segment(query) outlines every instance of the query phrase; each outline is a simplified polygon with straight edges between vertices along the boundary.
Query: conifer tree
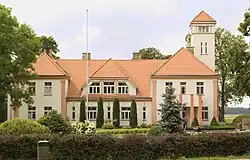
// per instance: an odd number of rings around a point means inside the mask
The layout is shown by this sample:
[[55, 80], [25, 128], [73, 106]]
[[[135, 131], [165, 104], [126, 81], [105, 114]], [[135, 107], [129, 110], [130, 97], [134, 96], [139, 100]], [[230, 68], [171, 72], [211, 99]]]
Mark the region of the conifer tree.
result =
[[85, 101], [83, 98], [80, 105], [80, 120], [79, 121], [84, 123], [86, 119], [86, 110], [85, 107], [86, 109], [85, 105]]
[[130, 127], [134, 128], [137, 127], [138, 123], [137, 116], [137, 107], [135, 99], [133, 99], [131, 104], [130, 115]]
[[174, 94], [175, 89], [171, 86], [170, 86], [166, 88], [166, 93], [162, 95], [163, 101], [164, 102], [160, 104], [161, 108], [161, 116], [160, 125], [164, 132], [171, 133], [176, 133], [184, 131], [182, 127], [183, 121], [180, 115], [181, 110], [183, 106], [183, 105], [179, 103], [176, 99], [176, 97]]
[[113, 102], [113, 117], [114, 121], [113, 124], [115, 127], [119, 127], [120, 125], [120, 108], [119, 99], [115, 98]]
[[103, 126], [104, 122], [104, 114], [103, 105], [103, 101], [101, 97], [100, 96], [98, 103], [97, 117], [96, 122], [96, 126], [97, 128], [101, 128]]

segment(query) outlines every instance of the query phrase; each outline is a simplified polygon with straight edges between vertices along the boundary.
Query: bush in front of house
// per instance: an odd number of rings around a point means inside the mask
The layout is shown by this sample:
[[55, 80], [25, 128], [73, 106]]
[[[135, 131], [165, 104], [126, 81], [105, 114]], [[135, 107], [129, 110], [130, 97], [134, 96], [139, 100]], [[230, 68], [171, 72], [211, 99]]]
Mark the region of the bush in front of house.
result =
[[101, 97], [100, 96], [98, 103], [97, 117], [96, 120], [96, 128], [101, 128], [103, 126], [104, 122], [104, 114], [103, 105], [103, 101]]
[[79, 122], [74, 122], [70, 125], [72, 125], [72, 133], [79, 134], [84, 134], [88, 127], [88, 124], [87, 123]]
[[86, 112], [85, 101], [86, 100], [82, 99], [80, 105], [80, 114], [79, 121], [84, 123], [86, 119]]
[[57, 135], [24, 135], [20, 136], [0, 135], [0, 157], [3, 159], [36, 159], [37, 153], [36, 145], [39, 140], [48, 140], [50, 149], [50, 159], [54, 160], [75, 159], [81, 159], [85, 160], [90, 159], [100, 160], [111, 159], [118, 160], [122, 159], [131, 160], [151, 160], [163, 158], [169, 158], [190, 157], [188, 158], [197, 157], [204, 157], [227, 156], [231, 155], [234, 156], [246, 154], [250, 152], [250, 147], [248, 142], [250, 138], [250, 133], [237, 133], [239, 134], [231, 133], [212, 133], [208, 134], [204, 134], [192, 136], [173, 134], [158, 136], [127, 135], [121, 138], [106, 134], [76, 135], [65, 135], [61, 136]]
[[133, 129], [126, 128], [128, 129], [123, 128], [121, 129], [115, 129], [105, 130], [107, 129], [103, 130], [98, 130], [97, 133], [100, 134], [111, 134], [115, 135], [124, 134], [145, 134], [150, 130], [147, 128], [131, 128]]
[[199, 125], [199, 123], [197, 118], [196, 115], [192, 121], [191, 126], [194, 127], [198, 127]]
[[62, 117], [62, 115], [55, 110], [51, 110], [48, 114], [40, 118], [37, 122], [49, 128], [49, 129], [51, 133], [60, 134], [68, 134], [72, 132], [72, 127], [69, 120]]
[[130, 119], [129, 123], [131, 128], [133, 128], [137, 127], [138, 123], [137, 114], [137, 105], [135, 99], [133, 99], [131, 105]]
[[149, 129], [148, 134], [149, 135], [157, 136], [161, 134], [163, 132], [163, 128], [162, 130], [161, 126], [157, 125], [155, 126], [153, 126]]
[[214, 116], [210, 123], [210, 126], [219, 126], [219, 124], [215, 117]]
[[234, 118], [234, 119], [231, 123], [231, 125], [236, 126], [240, 123], [241, 123], [243, 119], [250, 119], [250, 114], [243, 114], [245, 115], [240, 115]]
[[46, 127], [40, 124], [35, 121], [28, 119], [14, 119], [12, 120], [6, 121], [0, 124], [0, 134], [20, 135], [25, 134], [36, 134], [49, 133], [49, 129]]
[[120, 126], [120, 103], [118, 98], [115, 98], [113, 102], [113, 119], [114, 119], [113, 123], [115, 127], [119, 128]]

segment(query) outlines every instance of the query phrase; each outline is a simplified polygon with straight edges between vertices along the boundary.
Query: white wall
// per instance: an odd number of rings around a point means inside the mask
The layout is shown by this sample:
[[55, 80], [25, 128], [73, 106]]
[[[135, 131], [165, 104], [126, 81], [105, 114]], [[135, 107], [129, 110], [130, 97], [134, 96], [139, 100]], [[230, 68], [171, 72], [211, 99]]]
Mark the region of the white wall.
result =
[[[171, 79], [164, 80], [162, 79], [158, 79], [156, 85], [157, 91], [156, 95], [157, 109], [161, 109], [161, 107], [159, 104], [163, 102], [163, 100], [161, 96], [164, 92], [165, 94], [165, 82], [173, 82], [173, 86], [176, 90], [175, 91], [175, 95], [180, 94], [180, 90], [181, 86], [180, 87], [180, 82], [186, 82], [186, 95], [183, 95], [183, 101], [188, 103], [186, 107], [190, 107], [190, 95], [188, 94], [194, 94], [194, 106], [198, 106], [198, 97], [196, 94], [196, 82], [204, 82], [204, 96], [202, 96], [203, 100], [203, 106], [208, 106], [208, 116], [210, 121], [213, 117], [213, 94], [213, 80], [204, 80], [186, 79], [181, 80]], [[160, 112], [158, 112], [157, 115], [157, 121], [160, 120]], [[209, 123], [205, 121], [204, 120], [203, 124]], [[178, 95], [177, 98], [178, 100]]]
[[[147, 118], [145, 122], [143, 123], [151, 124], [152, 122], [152, 117], [151, 112], [152, 114], [151, 107], [151, 102], [136, 102], [137, 106], [138, 126], [139, 125], [143, 122], [143, 108], [145, 105], [146, 109], [146, 116]], [[76, 119], [74, 120], [79, 121], [80, 109], [80, 102], [78, 101], [70, 101], [72, 102], [67, 102], [67, 113], [68, 117], [72, 120], [72, 107], [75, 106], [76, 118]], [[104, 101], [103, 103], [104, 111], [104, 120], [107, 120], [107, 114], [108, 110], [107, 107], [111, 107], [111, 119], [113, 119], [113, 103], [112, 101], [108, 102]], [[120, 107], [129, 107], [131, 106], [131, 102], [121, 102], [120, 100]], [[129, 125], [129, 121], [125, 121], [121, 120], [120, 121], [121, 126], [127, 126]], [[89, 106], [96, 106], [97, 108], [97, 100], [96, 102], [90, 101], [89, 104]], [[92, 121], [90, 122], [95, 123], [95, 121]]]
[[[37, 119], [41, 118], [44, 114], [44, 106], [52, 106], [52, 109], [54, 109], [58, 111], [60, 114], [61, 110], [61, 84], [60, 80], [35, 80], [32, 82], [36, 82], [36, 92], [35, 96], [32, 96], [34, 100], [34, 102], [33, 106], [37, 107], [36, 108], [36, 119]], [[23, 104], [19, 110], [19, 117], [22, 118], [28, 118], [28, 105], [24, 103]], [[44, 89], [45, 85], [44, 82], [52, 82], [52, 96], [44, 96]], [[14, 113], [12, 111], [12, 115], [8, 118], [14, 117]], [[65, 84], [67, 84], [66, 82]]]

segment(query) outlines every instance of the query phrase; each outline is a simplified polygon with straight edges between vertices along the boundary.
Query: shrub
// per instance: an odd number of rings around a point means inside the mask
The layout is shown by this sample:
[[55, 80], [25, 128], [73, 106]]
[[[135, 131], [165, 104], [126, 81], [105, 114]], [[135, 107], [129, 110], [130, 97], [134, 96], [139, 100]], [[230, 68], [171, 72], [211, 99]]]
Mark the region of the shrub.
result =
[[162, 126], [157, 126], [159, 125], [151, 127], [149, 131], [148, 132], [149, 135], [153, 135], [156, 136], [160, 135], [163, 131], [164, 130], [160, 127]]
[[39, 123], [48, 127], [51, 132], [51, 133], [62, 134], [67, 134], [72, 132], [72, 127], [68, 119], [64, 119], [56, 110], [53, 110], [46, 115], [42, 117], [38, 120], [38, 124]]
[[199, 124], [197, 118], [198, 117], [194, 117], [194, 118], [191, 124], [192, 127], [196, 127], [200, 125]]
[[80, 116], [79, 121], [84, 123], [86, 119], [86, 112], [85, 105], [85, 101], [83, 98], [80, 104]]
[[84, 134], [88, 127], [88, 124], [81, 122], [76, 122], [72, 123], [72, 132], [78, 134]]
[[96, 132], [96, 128], [94, 124], [92, 123], [87, 123], [87, 130], [84, 132], [87, 134], [91, 134]]
[[113, 102], [113, 119], [116, 121], [113, 121], [113, 123], [115, 127], [119, 127], [120, 125], [120, 106], [119, 99], [115, 98]]
[[109, 123], [103, 123], [105, 124], [101, 127], [104, 129], [115, 129], [115, 126], [113, 124]]
[[134, 128], [137, 127], [138, 123], [137, 116], [137, 107], [135, 99], [133, 99], [131, 105], [130, 122], [129, 120], [130, 127]]
[[1, 103], [0, 106], [0, 123], [6, 121], [7, 119], [7, 104], [5, 103]]
[[214, 116], [213, 119], [211, 121], [210, 126], [219, 126], [219, 124]]
[[100, 134], [112, 134], [116, 135], [121, 134], [143, 134], [147, 133], [149, 129], [147, 128], [134, 128], [132, 129], [120, 129], [104, 130], [98, 130], [97, 133]]
[[54, 160], [73, 159], [81, 159], [85, 160], [89, 159], [102, 160], [109, 159], [120, 160], [154, 160], [166, 157], [166, 158], [193, 157], [201, 157], [230, 156], [228, 155], [236, 156], [249, 153], [250, 147], [248, 142], [250, 138], [250, 134], [248, 133], [237, 134], [233, 133], [213, 133], [209, 134], [203, 134], [195, 136], [179, 135], [146, 136], [138, 135], [132, 135], [124, 136], [121, 138], [106, 134], [100, 135], [101, 134], [83, 135], [66, 135], [62, 136], [54, 135], [28, 135], [16, 136], [4, 135], [0, 136], [0, 155], [1, 159], [36, 159], [37, 153], [37, 149], [36, 145], [39, 140], [48, 140], [50, 149], [50, 159]]
[[97, 112], [96, 125], [97, 128], [101, 128], [103, 126], [104, 122], [104, 116], [103, 105], [103, 101], [101, 97], [100, 96], [98, 103], [98, 108]]
[[40, 124], [35, 121], [28, 119], [12, 119], [14, 120], [5, 121], [4, 123], [0, 124], [0, 134], [9, 134], [14, 135], [31, 134], [35, 134], [48, 133], [49, 131], [50, 130], [46, 127]]
[[137, 127], [142, 128], [151, 128], [153, 126], [151, 125], [147, 125], [147, 124], [143, 122], [142, 124]]
[[242, 121], [242, 119], [250, 119], [250, 114], [243, 114], [245, 115], [240, 115], [234, 118], [234, 119], [231, 124], [235, 126], [239, 123], [243, 122]]

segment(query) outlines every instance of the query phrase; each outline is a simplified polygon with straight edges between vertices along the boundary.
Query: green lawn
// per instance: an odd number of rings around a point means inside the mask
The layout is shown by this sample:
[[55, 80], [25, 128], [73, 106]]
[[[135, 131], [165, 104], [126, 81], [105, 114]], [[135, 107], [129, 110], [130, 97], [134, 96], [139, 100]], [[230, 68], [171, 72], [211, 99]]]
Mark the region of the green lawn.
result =
[[225, 122], [227, 123], [231, 123], [235, 117], [239, 116], [241, 114], [227, 114], [229, 115], [225, 115]]
[[[250, 155], [245, 155], [247, 156], [242, 156], [238, 157], [234, 156], [224, 157], [208, 157], [194, 158], [182, 158], [176, 160], [228, 160], [239, 159], [244, 160], [242, 159], [246, 160], [248, 159], [250, 160]], [[163, 160], [171, 160], [169, 159], [160, 159]]]

